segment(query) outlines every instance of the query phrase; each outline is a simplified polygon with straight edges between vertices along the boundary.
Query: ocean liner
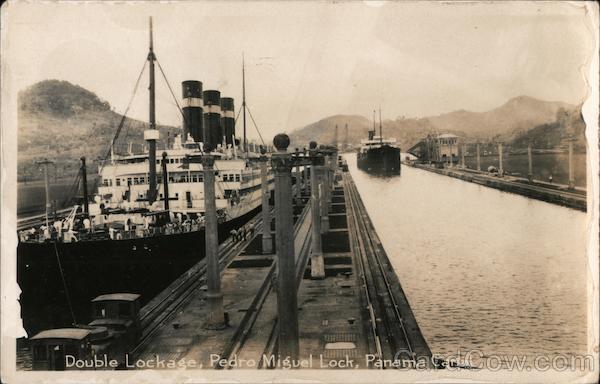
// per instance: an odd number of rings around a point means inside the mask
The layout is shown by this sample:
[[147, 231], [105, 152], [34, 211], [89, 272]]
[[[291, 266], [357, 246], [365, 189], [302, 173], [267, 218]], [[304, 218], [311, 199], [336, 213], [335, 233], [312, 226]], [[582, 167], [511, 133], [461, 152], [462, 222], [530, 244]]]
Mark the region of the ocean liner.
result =
[[[149, 78], [149, 129], [144, 132], [147, 150], [139, 154], [115, 155], [113, 148], [121, 126], [117, 130], [100, 172], [100, 184], [95, 195], [88, 198], [84, 157], [82, 164], [84, 199], [64, 217], [41, 223], [18, 231], [19, 241], [17, 252], [17, 280], [22, 292], [20, 297], [22, 324], [30, 336], [41, 329], [55, 328], [89, 321], [89, 300], [101, 294], [117, 292], [134, 292], [142, 295], [142, 305], [193, 265], [204, 257], [204, 197], [202, 164], [189, 160], [209, 153], [215, 156], [215, 192], [217, 199], [219, 243], [227, 238], [231, 230], [240, 228], [261, 209], [261, 184], [257, 150], [249, 151], [244, 129], [243, 142], [235, 135], [234, 99], [221, 96], [218, 90], [203, 90], [201, 81], [184, 81], [181, 110], [183, 117], [183, 134], [169, 140], [158, 159], [156, 155], [159, 132], [156, 128], [154, 63], [158, 62], [152, 44], [152, 24], [150, 20], [150, 47], [148, 56]], [[244, 86], [244, 116], [246, 111]], [[269, 184], [273, 176], [269, 170]]]
[[396, 144], [396, 138], [384, 139], [382, 133], [381, 111], [380, 110], [379, 136], [375, 135], [376, 131], [375, 126], [375, 112], [374, 110], [373, 125], [373, 130], [368, 130], [369, 138], [361, 140], [361, 146], [357, 155], [357, 165], [359, 169], [373, 174], [382, 175], [399, 175], [401, 170], [400, 159], [400, 149]]

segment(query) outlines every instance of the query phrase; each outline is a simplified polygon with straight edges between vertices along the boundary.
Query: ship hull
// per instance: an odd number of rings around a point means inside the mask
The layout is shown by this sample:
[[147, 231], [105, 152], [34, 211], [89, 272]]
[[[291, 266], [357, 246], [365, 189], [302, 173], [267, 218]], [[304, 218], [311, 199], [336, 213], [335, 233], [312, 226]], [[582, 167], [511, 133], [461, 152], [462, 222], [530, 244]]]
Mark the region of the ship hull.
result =
[[[74, 243], [20, 243], [17, 250], [17, 280], [22, 292], [20, 297], [21, 313], [24, 328], [30, 336], [41, 330], [71, 325], [74, 316], [77, 323], [87, 323], [90, 319], [91, 299], [101, 294], [120, 292], [138, 293], [142, 295], [142, 304], [150, 300], [183, 273], [205, 256], [205, 240], [204, 229], [197, 231], [150, 237], [118, 240], [83, 241]], [[227, 238], [231, 230], [242, 226], [260, 211], [260, 205], [240, 216], [219, 224], [219, 244]], [[73, 309], [73, 316], [69, 306], [69, 300]]]
[[381, 147], [369, 149], [363, 153], [359, 153], [357, 156], [357, 165], [359, 169], [373, 174], [382, 175], [399, 175], [401, 171], [400, 152], [399, 148], [386, 145], [381, 146]]

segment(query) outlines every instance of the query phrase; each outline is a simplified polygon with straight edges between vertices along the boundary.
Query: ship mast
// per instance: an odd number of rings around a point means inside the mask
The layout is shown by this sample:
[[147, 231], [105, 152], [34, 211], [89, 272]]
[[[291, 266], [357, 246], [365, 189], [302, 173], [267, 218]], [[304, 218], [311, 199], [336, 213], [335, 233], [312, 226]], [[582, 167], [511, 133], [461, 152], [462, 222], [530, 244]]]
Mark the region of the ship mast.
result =
[[156, 193], [156, 141], [158, 138], [158, 132], [156, 131], [155, 110], [155, 82], [154, 63], [156, 59], [153, 50], [153, 36], [152, 19], [150, 16], [149, 23], [149, 51], [148, 55], [149, 67], [149, 130], [144, 132], [145, 140], [148, 141], [149, 147], [149, 187], [147, 195], [148, 203], [151, 204], [154, 202]]
[[242, 82], [243, 100], [242, 104], [243, 110], [243, 151], [247, 158], [248, 147], [247, 149], [246, 122], [246, 103], [245, 80], [245, 65], [244, 56], [243, 54], [242, 69]]
[[372, 129], [373, 135], [373, 140], [376, 132], [376, 112], [377, 111], [373, 110], [373, 131]]

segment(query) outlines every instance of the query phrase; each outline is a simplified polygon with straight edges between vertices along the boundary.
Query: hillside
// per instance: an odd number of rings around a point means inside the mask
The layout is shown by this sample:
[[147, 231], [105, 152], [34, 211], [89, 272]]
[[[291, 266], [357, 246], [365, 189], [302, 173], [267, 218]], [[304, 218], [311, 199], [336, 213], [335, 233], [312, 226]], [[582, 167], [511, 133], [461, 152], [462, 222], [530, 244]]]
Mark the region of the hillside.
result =
[[[501, 106], [486, 112], [473, 112], [462, 110], [436, 116], [417, 119], [400, 117], [394, 120], [383, 120], [384, 137], [396, 137], [402, 149], [411, 147], [428, 134], [436, 132], [453, 133], [471, 140], [491, 141], [499, 139], [509, 143], [516, 139], [515, 145], [523, 145], [522, 138], [531, 129], [545, 125], [556, 124], [550, 130], [565, 131], [567, 126], [577, 126], [575, 134], [579, 137], [578, 142], [585, 141], [583, 136], [584, 126], [579, 113], [579, 108], [566, 103], [541, 101], [527, 96], [520, 96], [511, 99]], [[362, 116], [352, 115], [335, 115], [291, 132], [292, 146], [304, 146], [309, 140], [315, 140], [320, 143], [328, 144], [333, 142], [334, 128], [338, 124], [338, 138], [340, 145], [344, 140], [344, 125], [348, 123], [348, 143], [356, 146], [362, 139], [367, 137], [367, 131], [372, 128], [373, 122]], [[545, 141], [544, 147], [553, 146], [560, 146], [560, 140]], [[541, 128], [531, 134], [535, 136], [542, 132]], [[557, 137], [562, 138], [564, 133], [552, 133]], [[571, 116], [572, 120], [563, 119], [566, 115]], [[543, 139], [539, 137], [538, 142], [542, 143]]]
[[[122, 118], [120, 114], [113, 112], [108, 102], [100, 99], [97, 95], [81, 87], [65, 81], [47, 80], [35, 84], [19, 93], [18, 100], [18, 179], [39, 179], [43, 177], [34, 161], [46, 158], [56, 162], [55, 167], [51, 169], [51, 176], [69, 177], [77, 173], [79, 158], [84, 155], [88, 158], [90, 172], [94, 172], [98, 164], [95, 160], [104, 156]], [[127, 118], [116, 146], [116, 153], [125, 151], [129, 140], [134, 144], [134, 151], [141, 151], [143, 143], [143, 130], [147, 128], [148, 124], [140, 121]], [[168, 131], [172, 133], [179, 132], [179, 128], [160, 126], [161, 138], [165, 138]]]

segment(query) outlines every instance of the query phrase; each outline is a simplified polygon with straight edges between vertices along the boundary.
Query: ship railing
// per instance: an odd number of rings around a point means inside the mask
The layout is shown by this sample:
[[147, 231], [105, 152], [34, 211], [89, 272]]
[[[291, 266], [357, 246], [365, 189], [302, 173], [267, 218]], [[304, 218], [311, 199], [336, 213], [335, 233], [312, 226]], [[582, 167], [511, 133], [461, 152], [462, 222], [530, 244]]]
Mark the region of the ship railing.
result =
[[[157, 236], [194, 232], [198, 231], [203, 227], [197, 223], [171, 223], [171, 224], [159, 227], [139, 228], [124, 230], [117, 229], [112, 232], [112, 235], [108, 235], [114, 240], [143, 238]], [[20, 242], [37, 243], [43, 243], [49, 241], [63, 241], [63, 239], [59, 239], [58, 236], [53, 236], [49, 239], [45, 236], [43, 232], [37, 232], [33, 234], [28, 233], [25, 231], [19, 231], [19, 238]], [[77, 239], [85, 241], [93, 234], [91, 233], [82, 233], [76, 234], [73, 236]]]

